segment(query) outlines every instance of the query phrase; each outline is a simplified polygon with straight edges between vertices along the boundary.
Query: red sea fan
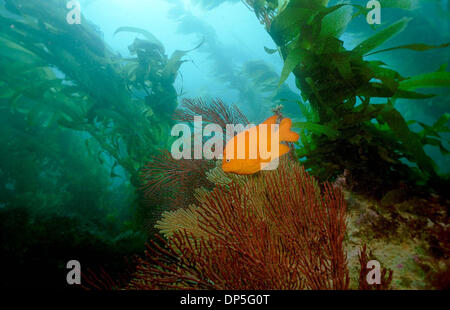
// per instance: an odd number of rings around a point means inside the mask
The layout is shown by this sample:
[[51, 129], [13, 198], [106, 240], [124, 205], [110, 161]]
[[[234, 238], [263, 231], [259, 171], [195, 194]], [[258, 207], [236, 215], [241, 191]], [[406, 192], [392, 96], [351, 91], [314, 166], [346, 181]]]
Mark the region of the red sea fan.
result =
[[[171, 221], [172, 231], [167, 240], [160, 238], [161, 244], [152, 243], [144, 258], [140, 260], [139, 267], [128, 288], [139, 289], [165, 289], [169, 288], [204, 289], [347, 289], [349, 285], [348, 269], [343, 244], [346, 227], [345, 218], [346, 203], [340, 190], [327, 184], [321, 190], [315, 180], [307, 174], [298, 163], [285, 163], [276, 171], [264, 172], [251, 177], [243, 184], [233, 183], [226, 187], [220, 186], [200, 197], [196, 208], [191, 208], [191, 216], [198, 224], [194, 230], [188, 225], [183, 225], [184, 221]], [[165, 216], [174, 216], [173, 212]]]
[[[161, 203], [169, 197], [169, 205], [177, 207], [188, 206], [192, 201], [194, 190], [201, 187], [210, 187], [211, 185], [206, 179], [205, 173], [215, 166], [215, 162], [207, 160], [198, 160], [187, 159], [175, 160], [168, 151], [163, 151], [153, 158], [148, 165], [141, 170], [141, 189], [144, 193], [146, 199], [149, 204]], [[192, 122], [195, 116], [202, 116], [203, 121], [207, 123], [215, 123], [225, 129], [227, 124], [237, 124], [248, 125], [249, 121], [241, 111], [235, 105], [231, 106], [226, 105], [220, 100], [212, 100], [209, 104], [201, 99], [184, 99], [180, 109], [175, 112], [174, 119], [183, 122]]]
[[201, 99], [183, 99], [180, 110], [178, 108], [173, 117], [175, 120], [185, 122], [191, 122], [194, 120], [194, 116], [202, 116], [203, 122], [218, 124], [221, 128], [225, 129], [227, 124], [241, 124], [245, 126], [249, 124], [249, 122], [245, 115], [242, 113], [236, 105], [225, 105], [220, 99], [212, 100], [209, 104]]
[[393, 271], [387, 268], [383, 268], [379, 271], [381, 272], [380, 278], [381, 284], [369, 284], [366, 279], [368, 273], [371, 270], [367, 268], [367, 264], [371, 259], [369, 258], [374, 256], [370, 251], [368, 252], [365, 243], [360, 250], [359, 257], [358, 255], [360, 265], [359, 286], [359, 290], [387, 290], [390, 288], [393, 278]]
[[[288, 244], [297, 255], [297, 260], [308, 287], [312, 289], [344, 289], [348, 287], [348, 275], [345, 252], [343, 246], [346, 228], [345, 218], [346, 204], [341, 191], [325, 182], [320, 195], [314, 185], [314, 179], [301, 168], [293, 174], [282, 171], [275, 177], [268, 178], [268, 197], [278, 197], [278, 199], [267, 199], [272, 220], [276, 223], [283, 237], [289, 240]], [[298, 186], [292, 188], [292, 182]]]
[[173, 206], [187, 206], [193, 202], [193, 191], [197, 188], [210, 186], [205, 176], [205, 172], [214, 166], [213, 162], [205, 160], [201, 160], [183, 159], [177, 160], [172, 157], [169, 151], [165, 150], [158, 155], [153, 157], [149, 164], [141, 170], [141, 189], [144, 193], [146, 199], [149, 204], [160, 202], [164, 198], [169, 198], [169, 203]]

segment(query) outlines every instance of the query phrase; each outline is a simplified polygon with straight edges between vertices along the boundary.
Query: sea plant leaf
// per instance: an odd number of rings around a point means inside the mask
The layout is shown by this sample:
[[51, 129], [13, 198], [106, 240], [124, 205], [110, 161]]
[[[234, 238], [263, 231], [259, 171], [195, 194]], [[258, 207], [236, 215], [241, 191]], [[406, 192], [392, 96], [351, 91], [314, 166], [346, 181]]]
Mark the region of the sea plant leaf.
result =
[[411, 18], [407, 18], [405, 17], [382, 30], [362, 42], [353, 49], [353, 51], [359, 54], [364, 55], [381, 45], [399, 33], [404, 30]]
[[401, 82], [400, 81], [399, 89], [404, 90], [413, 90], [418, 88], [441, 87], [450, 87], [450, 72], [445, 72], [439, 71], [437, 72], [427, 73], [414, 76]]
[[431, 176], [435, 175], [434, 163], [430, 157], [424, 151], [422, 142], [418, 138], [417, 134], [413, 133], [409, 128], [406, 122], [400, 112], [395, 109], [391, 104], [387, 104], [381, 114], [382, 119], [386, 122], [394, 134], [402, 143], [407, 150], [410, 155], [413, 156], [416, 162], [422, 171], [426, 172], [427, 174]]
[[450, 113], [445, 113], [439, 118], [433, 126], [434, 130], [438, 131], [439, 132], [447, 132], [449, 131], [449, 127], [445, 125], [447, 125], [450, 119]]
[[264, 46], [264, 47], [264, 51], [265, 49], [266, 53], [271, 54], [273, 54], [277, 52], [279, 50], [275, 49], [266, 48], [268, 47]]
[[411, 91], [409, 91], [400, 89], [396, 92], [395, 97], [395, 98], [414, 99], [426, 99], [435, 97], [437, 95], [431, 94], [424, 94]]
[[201, 47], [205, 41], [205, 39], [203, 39], [197, 46], [192, 49], [188, 50], [178, 50], [174, 51], [169, 60], [164, 68], [162, 75], [163, 79], [172, 83], [174, 82], [178, 71], [180, 67], [187, 60], [182, 60], [183, 57], [188, 53]]
[[134, 27], [120, 27], [115, 31], [114, 35], [115, 35], [121, 32], [129, 32], [136, 33], [144, 35], [147, 40], [152, 43], [158, 45], [163, 54], [164, 52], [165, 54], [165, 49], [163, 45], [153, 34], [146, 30], [140, 28]]
[[280, 79], [278, 86], [279, 87], [286, 81], [290, 74], [300, 62], [302, 58], [304, 51], [297, 43], [296, 45], [293, 49], [288, 55], [285, 60]]
[[353, 11], [353, 7], [346, 5], [348, 6], [343, 6], [339, 8], [335, 11], [325, 16], [322, 21], [322, 26], [320, 36], [328, 36], [339, 37], [345, 30], [352, 19]]
[[415, 51], [425, 51], [433, 49], [444, 48], [450, 46], [450, 42], [445, 44], [437, 45], [417, 44], [412, 44], [399, 46], [385, 49], [377, 51], [372, 53], [366, 54], [366, 56], [372, 55], [384, 52], [401, 49], [407, 49]]
[[315, 123], [309, 122], [296, 122], [294, 123], [293, 123], [292, 127], [295, 128], [305, 129], [317, 134], [323, 134], [331, 138], [337, 137], [338, 133], [339, 132], [334, 129], [327, 126]]
[[[300, 31], [300, 27], [305, 24], [311, 17], [315, 15], [316, 11], [311, 9], [305, 8], [299, 8], [291, 9], [287, 9], [282, 12], [275, 17], [272, 23], [271, 27], [270, 32], [272, 36], [276, 41], [277, 45], [281, 47], [285, 45], [292, 40], [297, 37]], [[291, 6], [291, 2], [290, 4], [287, 6]]]

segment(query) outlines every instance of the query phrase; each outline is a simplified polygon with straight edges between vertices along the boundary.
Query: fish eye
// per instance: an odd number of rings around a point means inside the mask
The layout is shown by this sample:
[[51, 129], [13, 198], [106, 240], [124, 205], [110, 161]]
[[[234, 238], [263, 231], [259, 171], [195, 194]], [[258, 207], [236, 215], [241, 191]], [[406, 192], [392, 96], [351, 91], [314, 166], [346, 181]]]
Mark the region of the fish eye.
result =
[[228, 163], [231, 162], [231, 159], [226, 159], [227, 164]]

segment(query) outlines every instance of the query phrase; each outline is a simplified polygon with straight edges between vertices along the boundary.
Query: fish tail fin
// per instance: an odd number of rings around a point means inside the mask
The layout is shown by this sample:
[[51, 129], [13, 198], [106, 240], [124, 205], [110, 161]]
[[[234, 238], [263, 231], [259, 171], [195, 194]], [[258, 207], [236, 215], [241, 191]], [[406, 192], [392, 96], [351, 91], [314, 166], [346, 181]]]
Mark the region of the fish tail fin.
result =
[[296, 133], [291, 130], [292, 122], [293, 121], [289, 118], [284, 118], [281, 122], [279, 128], [279, 141], [295, 142], [299, 140], [299, 134]]

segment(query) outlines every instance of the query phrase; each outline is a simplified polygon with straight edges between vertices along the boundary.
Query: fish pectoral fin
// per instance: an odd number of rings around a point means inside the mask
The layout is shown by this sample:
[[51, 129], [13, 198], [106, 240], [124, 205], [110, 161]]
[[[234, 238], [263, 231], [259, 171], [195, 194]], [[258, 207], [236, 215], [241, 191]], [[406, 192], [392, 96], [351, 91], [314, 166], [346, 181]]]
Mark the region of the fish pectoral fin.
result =
[[279, 144], [279, 157], [280, 157], [285, 154], [287, 154], [290, 150], [289, 146], [288, 146], [284, 144]]
[[276, 170], [278, 168], [279, 164], [279, 158], [277, 158], [269, 162], [262, 162], [261, 165], [260, 170]]

